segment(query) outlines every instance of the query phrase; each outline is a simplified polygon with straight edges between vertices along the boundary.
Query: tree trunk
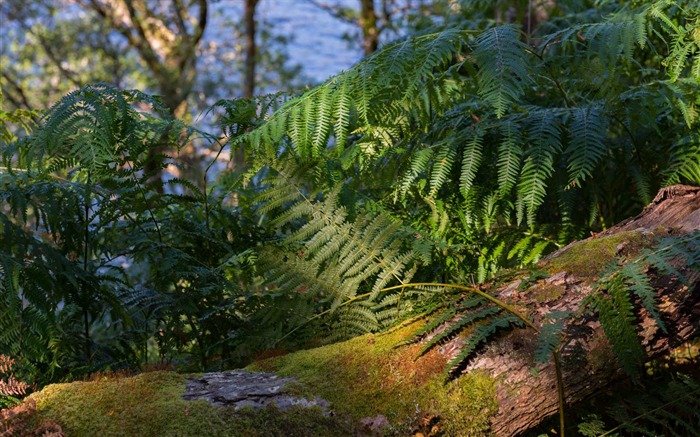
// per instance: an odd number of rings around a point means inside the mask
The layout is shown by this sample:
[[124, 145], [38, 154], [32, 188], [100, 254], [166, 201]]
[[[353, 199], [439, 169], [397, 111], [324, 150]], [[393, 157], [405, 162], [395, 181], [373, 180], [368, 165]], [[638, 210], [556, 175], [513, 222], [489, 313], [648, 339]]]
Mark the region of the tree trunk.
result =
[[245, 0], [244, 11], [245, 39], [244, 83], [243, 92], [243, 98], [251, 98], [254, 96], [255, 88], [256, 52], [257, 48], [256, 43], [256, 21], [255, 17], [258, 0]]
[[[257, 51], [256, 38], [256, 9], [258, 4], [258, 0], [244, 0], [244, 7], [243, 18], [245, 29], [245, 33], [244, 40], [245, 44], [244, 53], [244, 66], [243, 97], [248, 99], [253, 98], [255, 93], [256, 75], [256, 55]], [[233, 156], [230, 164], [235, 171], [245, 167], [245, 150], [244, 145], [241, 145], [233, 151]], [[234, 194], [233, 202], [237, 205], [237, 198]]]
[[378, 20], [374, 4], [374, 0], [361, 0], [361, 5], [360, 18], [359, 22], [363, 36], [363, 46], [365, 57], [375, 52], [378, 48], [378, 36], [379, 38]]
[[[628, 255], [630, 261], [634, 259], [633, 247], [640, 237], [693, 234], [700, 230], [700, 187], [676, 185], [663, 190], [641, 214], [589, 239], [573, 243], [546, 258], [539, 267], [549, 271], [550, 276], [533, 284], [526, 291], [518, 291], [521, 280], [501, 286], [495, 292], [496, 297], [527, 313], [539, 327], [546, 315], [554, 311], [577, 311], [582, 307], [584, 299], [596, 291], [597, 271], [577, 271], [576, 264], [588, 262], [603, 262], [592, 252], [586, 252], [586, 245], [606, 245], [610, 260]], [[514, 436], [534, 427], [558, 411], [557, 381], [554, 362], [535, 363], [536, 337], [531, 330], [517, 329], [492, 342], [470, 362], [465, 372], [478, 370], [490, 374], [497, 383], [498, 412], [492, 419], [492, 432], [499, 436]], [[641, 307], [636, 309], [638, 334], [648, 360], [667, 354], [674, 348], [700, 334], [700, 270], [680, 264], [677, 269], [685, 276], [685, 284], [674, 277], [664, 276], [650, 268], [648, 273], [654, 286], [659, 310], [668, 332], [662, 331], [651, 316]], [[564, 328], [565, 339], [561, 351], [564, 396], [566, 404], [576, 403], [627, 377], [612, 350], [597, 316], [589, 311], [570, 321]], [[587, 259], [570, 262], [577, 250]], [[700, 245], [700, 241], [691, 239], [691, 244]]]

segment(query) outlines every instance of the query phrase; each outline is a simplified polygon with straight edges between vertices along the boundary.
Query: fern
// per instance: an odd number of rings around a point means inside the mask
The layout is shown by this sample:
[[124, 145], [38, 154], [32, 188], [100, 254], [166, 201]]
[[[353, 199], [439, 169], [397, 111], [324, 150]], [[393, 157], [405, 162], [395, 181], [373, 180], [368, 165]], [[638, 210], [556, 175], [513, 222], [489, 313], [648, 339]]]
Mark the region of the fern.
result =
[[474, 54], [479, 70], [479, 94], [493, 107], [497, 117], [501, 118], [512, 105], [518, 102], [530, 75], [527, 68], [527, 63], [524, 59], [526, 46], [519, 40], [520, 34], [514, 26], [500, 26], [483, 32], [475, 41]]
[[[258, 146], [266, 143], [265, 138], [279, 143], [285, 134], [289, 135], [292, 149], [302, 158], [319, 156], [328, 144], [332, 133], [335, 137], [336, 144], [341, 151], [349, 134], [359, 127], [365, 126], [380, 127], [377, 121], [388, 115], [393, 121], [411, 116], [413, 111], [405, 109], [417, 96], [439, 85], [431, 80], [434, 69], [447, 65], [464, 41], [464, 34], [457, 29], [411, 38], [388, 46], [373, 56], [368, 58], [349, 70], [329, 80], [320, 86], [295, 99], [290, 100], [271, 115], [261, 127], [236, 140], [237, 144], [250, 143]], [[387, 138], [379, 141], [382, 148], [392, 146], [393, 142]], [[392, 92], [396, 88], [404, 93], [395, 101]], [[359, 119], [355, 121], [355, 112]], [[436, 96], [442, 93], [434, 92]]]
[[303, 189], [303, 183], [295, 177], [294, 166], [277, 167], [277, 174], [267, 179], [271, 186], [260, 197], [263, 211], [270, 211], [283, 206], [287, 211], [276, 217], [275, 225], [280, 228], [291, 226], [295, 229], [281, 241], [283, 247], [296, 248], [297, 254], [286, 255], [288, 261], [278, 267], [270, 266], [271, 272], [270, 280], [279, 288], [279, 292], [290, 294], [304, 286], [304, 296], [322, 295], [326, 302], [330, 302], [331, 311], [342, 307], [337, 324], [344, 326], [343, 331], [357, 327], [366, 330], [375, 330], [379, 328], [377, 317], [368, 317], [372, 307], [360, 302], [356, 305], [346, 305], [356, 300], [361, 289], [370, 290], [362, 298], [368, 302], [376, 302], [384, 288], [391, 282], [407, 283], [414, 271], [411, 267], [415, 262], [415, 255], [409, 250], [404, 250], [402, 240], [402, 225], [387, 215], [357, 212], [353, 222], [349, 222], [347, 210], [338, 204], [338, 190], [328, 193], [321, 199], [317, 200]]
[[502, 195], [508, 194], [517, 183], [521, 164], [520, 160], [523, 152], [521, 146], [522, 142], [520, 132], [521, 126], [513, 120], [504, 120], [502, 127], [502, 139], [499, 145], [498, 174], [498, 182], [499, 190]]
[[[140, 103], [149, 105], [157, 115], [166, 112], [159, 101], [137, 91], [120, 91], [108, 85], [98, 84], [79, 89], [65, 96], [45, 114], [42, 128], [33, 136], [28, 155], [29, 162], [37, 166], [45, 165], [49, 172], [57, 171], [72, 162], [64, 158], [68, 156], [77, 159], [81, 166], [94, 174], [104, 170], [110, 164], [136, 158], [145, 151], [145, 144], [179, 134], [182, 127], [163, 122], [146, 113], [139, 113], [131, 106]], [[45, 157], [51, 158], [44, 164]]]
[[555, 111], [548, 110], [532, 110], [528, 118], [531, 126], [528, 131], [529, 148], [525, 152], [525, 160], [521, 170], [520, 179], [518, 186], [518, 222], [522, 221], [523, 214], [527, 214], [527, 221], [530, 225], [534, 223], [535, 213], [537, 209], [543, 202], [546, 195], [547, 181], [554, 171], [554, 154], [560, 150], [561, 146], [560, 139], [561, 133], [560, 122]]
[[606, 151], [605, 139], [603, 134], [606, 130], [606, 124], [605, 119], [599, 108], [592, 107], [575, 110], [571, 121], [570, 130], [571, 141], [570, 141], [566, 151], [569, 156], [568, 163], [568, 168], [570, 176], [570, 184], [579, 185], [587, 178], [593, 176], [593, 170]]
[[660, 316], [656, 300], [655, 291], [650, 282], [649, 278], [644, 271], [646, 267], [643, 263], [625, 263], [620, 272], [622, 279], [632, 292], [639, 299], [646, 310], [664, 332], [666, 332], [666, 328], [664, 323]]
[[483, 323], [473, 326], [468, 335], [466, 346], [460, 350], [459, 354], [448, 364], [445, 374], [446, 377], [453, 375], [460, 369], [476, 350], [479, 345], [491, 339], [498, 330], [502, 329], [506, 329], [518, 326], [522, 326], [522, 321], [517, 317], [507, 312], [499, 317], [493, 317], [486, 320]]
[[543, 322], [538, 335], [537, 344], [537, 348], [535, 351], [535, 362], [545, 362], [551, 359], [552, 353], [555, 353], [561, 346], [564, 336], [563, 332], [564, 324], [572, 315], [571, 312], [559, 311], [549, 313], [545, 319], [550, 321], [545, 323]]
[[665, 176], [665, 185], [671, 185], [680, 183], [683, 178], [690, 183], [700, 185], [700, 135], [695, 134], [691, 134], [677, 141], [672, 147], [671, 162]]
[[466, 141], [462, 154], [462, 166], [460, 178], [460, 191], [466, 196], [471, 190], [475, 180], [477, 171], [481, 163], [482, 153], [483, 131], [477, 129]]
[[616, 357], [627, 374], [635, 380], [639, 378], [639, 369], [644, 360], [645, 355], [637, 335], [636, 326], [636, 319], [632, 302], [627, 289], [620, 276], [615, 276], [604, 281], [606, 293], [598, 294], [595, 299], [594, 308], [598, 312], [600, 321], [607, 337], [610, 341]]
[[637, 332], [639, 328], [634, 307], [635, 301], [639, 301], [649, 315], [663, 331], [667, 330], [656, 301], [656, 291], [652, 285], [648, 272], [652, 267], [668, 277], [674, 276], [683, 282], [685, 278], [676, 265], [684, 265], [689, 269], [693, 269], [700, 265], [700, 256], [698, 252], [699, 232], [695, 231], [689, 234], [661, 239], [653, 248], [643, 251], [639, 257], [620, 266], [615, 263], [602, 278], [600, 284], [602, 292], [593, 296], [593, 307], [597, 311], [606, 336], [610, 341], [614, 351], [622, 366], [633, 379], [638, 377], [638, 369], [645, 357]]
[[[579, 432], [586, 436], [599, 436], [616, 435], [620, 432], [648, 435], [656, 435], [661, 434], [699, 436], [697, 411], [700, 406], [700, 385], [696, 379], [683, 375], [664, 375], [660, 381], [658, 377], [645, 390], [627, 391], [619, 393], [610, 400], [599, 399], [595, 414], [585, 417], [583, 422], [578, 425]], [[606, 422], [617, 425], [613, 427], [606, 426]], [[603, 402], [605, 407], [600, 407]]]
[[487, 323], [489, 319], [497, 315], [501, 310], [491, 305], [486, 307], [461, 314], [454, 320], [449, 320], [446, 324], [446, 329], [436, 335], [425, 344], [418, 353], [418, 357], [423, 355], [437, 345], [446, 340], [469, 328], [473, 328], [478, 322]]

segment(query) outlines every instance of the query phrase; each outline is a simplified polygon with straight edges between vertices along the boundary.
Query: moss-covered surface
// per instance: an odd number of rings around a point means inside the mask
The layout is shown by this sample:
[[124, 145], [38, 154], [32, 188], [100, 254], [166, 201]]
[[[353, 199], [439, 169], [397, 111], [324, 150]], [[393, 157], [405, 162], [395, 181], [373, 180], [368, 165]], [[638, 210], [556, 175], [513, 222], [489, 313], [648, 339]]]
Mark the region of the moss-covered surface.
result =
[[62, 427], [67, 436], [266, 436], [335, 436], [352, 434], [352, 424], [335, 417], [324, 416], [318, 408], [309, 409], [297, 408], [282, 412], [274, 407], [257, 410], [244, 410], [235, 412], [231, 409], [212, 406], [205, 401], [185, 401], [181, 397], [185, 390], [185, 377], [173, 372], [151, 372], [130, 378], [112, 379], [90, 382], [78, 382], [51, 385], [33, 396], [37, 404], [37, 421], [53, 420]]
[[651, 247], [656, 240], [653, 234], [646, 234], [635, 231], [625, 231], [606, 236], [582, 241], [576, 243], [548, 261], [541, 263], [541, 267], [552, 273], [565, 271], [581, 278], [594, 279], [619, 255], [632, 256], [636, 255], [644, 248]]
[[393, 348], [418, 328], [415, 324], [384, 335], [368, 335], [345, 342], [264, 360], [249, 366], [249, 370], [267, 371], [298, 378], [300, 382], [287, 388], [301, 395], [318, 395], [331, 402], [334, 415], [324, 415], [319, 408], [309, 409], [297, 408], [283, 412], [273, 407], [255, 411], [249, 410], [235, 412], [231, 409], [212, 406], [205, 401], [185, 401], [181, 397], [185, 389], [185, 377], [173, 372], [151, 372], [128, 378], [105, 378], [99, 381], [51, 385], [31, 396], [37, 403], [37, 421], [53, 420], [61, 425], [68, 436], [302, 436], [409, 435], [420, 430], [425, 435], [462, 436], [483, 435], [488, 432], [490, 418], [497, 410], [494, 381], [479, 374], [468, 375], [444, 385], [445, 358], [436, 352], [431, 352], [415, 361], [418, 345]]
[[385, 435], [409, 435], [419, 429], [427, 436], [431, 429], [421, 429], [429, 423], [431, 428], [437, 427], [444, 435], [466, 436], [487, 434], [489, 426], [489, 418], [497, 412], [494, 381], [484, 375], [472, 374], [464, 376], [455, 381], [445, 384], [443, 376], [446, 365], [445, 358], [434, 351], [418, 359], [414, 359], [421, 346], [417, 345], [393, 348], [416, 330], [418, 326], [414, 325], [388, 334], [371, 336], [367, 335], [345, 342], [265, 360], [249, 366], [249, 370], [270, 371], [281, 375], [297, 377], [311, 393], [318, 395], [331, 402], [335, 412], [341, 416], [351, 416], [355, 421], [384, 415], [390, 424], [382, 430]]

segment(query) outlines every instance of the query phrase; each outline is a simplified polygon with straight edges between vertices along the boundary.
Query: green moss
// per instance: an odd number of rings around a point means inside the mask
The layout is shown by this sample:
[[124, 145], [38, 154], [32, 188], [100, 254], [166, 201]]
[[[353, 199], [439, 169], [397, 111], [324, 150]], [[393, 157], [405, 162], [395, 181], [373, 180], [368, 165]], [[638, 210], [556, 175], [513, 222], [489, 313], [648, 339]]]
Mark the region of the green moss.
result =
[[[429, 428], [437, 427], [446, 436], [482, 435], [488, 431], [489, 418], [497, 411], [494, 382], [483, 374], [469, 374], [445, 385], [442, 377], [447, 360], [435, 350], [416, 360], [419, 345], [393, 347], [418, 329], [419, 325], [414, 324], [384, 335], [368, 335], [345, 342], [265, 360], [250, 366], [250, 370], [273, 371], [281, 375], [297, 377], [300, 381], [287, 387], [288, 392], [309, 397], [320, 396], [332, 403], [333, 416], [326, 416], [318, 408], [306, 409], [300, 407], [282, 412], [273, 406], [265, 409], [236, 411], [232, 409], [212, 406], [204, 401], [185, 401], [181, 397], [185, 389], [185, 377], [172, 372], [154, 372], [126, 378], [52, 385], [31, 396], [37, 401], [37, 421], [53, 420], [61, 425], [68, 435], [133, 436], [206, 436], [221, 435], [244, 436], [345, 436], [358, 435], [361, 419], [384, 416], [390, 424], [380, 430], [381, 435], [409, 435], [419, 429], [427, 435], [426, 418], [430, 418]], [[366, 433], [377, 435], [376, 430], [366, 429]]]
[[498, 411], [498, 403], [495, 397], [496, 382], [487, 376], [480, 373], [472, 373], [461, 377], [446, 386], [439, 386], [431, 385], [429, 389], [432, 406], [445, 419], [440, 422], [441, 428], [446, 435], [466, 436], [480, 436], [488, 434], [490, 426], [490, 417]]
[[185, 389], [185, 377], [172, 372], [155, 372], [138, 375], [132, 378], [110, 379], [93, 382], [79, 382], [52, 385], [32, 396], [37, 402], [37, 421], [52, 420], [60, 424], [67, 435], [74, 436], [98, 435], [103, 436], [219, 436], [224, 435], [239, 436], [332, 436], [352, 434], [350, 425], [336, 418], [324, 416], [318, 408], [308, 409], [299, 407], [283, 412], [273, 406], [265, 409], [236, 411], [230, 408], [215, 407], [204, 401], [185, 401], [181, 397]]
[[655, 239], [652, 234], [644, 234], [634, 231], [626, 231], [603, 237], [583, 241], [572, 246], [550, 260], [542, 263], [542, 267], [546, 269], [551, 273], [561, 271], [566, 271], [579, 277], [588, 278], [595, 277], [620, 254], [632, 256], [638, 253], [641, 249], [652, 246]]
[[541, 303], [553, 302], [559, 299], [567, 289], [564, 285], [546, 284], [542, 283], [534, 286], [529, 289], [529, 294], [530, 298], [536, 302]]
[[434, 351], [416, 360], [419, 345], [394, 348], [395, 345], [415, 331], [419, 326], [413, 325], [389, 334], [376, 336], [367, 335], [345, 342], [265, 360], [249, 366], [249, 370], [272, 371], [281, 375], [297, 377], [310, 392], [332, 402], [333, 410], [341, 417], [351, 417], [354, 421], [383, 414], [391, 425], [382, 431], [387, 435], [408, 435], [421, 427], [421, 422], [427, 417], [436, 418], [438, 427], [447, 435], [469, 436], [474, 435], [484, 435], [489, 425], [489, 418], [497, 412], [494, 382], [485, 375], [473, 374], [464, 376], [454, 381], [444, 385], [443, 374], [447, 362], [444, 357]]

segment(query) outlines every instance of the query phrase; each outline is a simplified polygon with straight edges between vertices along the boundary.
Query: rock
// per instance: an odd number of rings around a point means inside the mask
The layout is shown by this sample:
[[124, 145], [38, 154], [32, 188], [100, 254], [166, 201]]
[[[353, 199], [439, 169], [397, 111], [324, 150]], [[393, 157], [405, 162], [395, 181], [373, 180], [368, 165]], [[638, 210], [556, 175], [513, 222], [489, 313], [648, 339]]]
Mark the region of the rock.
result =
[[308, 408], [318, 406], [327, 414], [330, 402], [317, 397], [311, 400], [290, 394], [286, 389], [287, 385], [297, 381], [296, 379], [280, 377], [274, 374], [258, 372], [250, 372], [242, 370], [231, 370], [231, 371], [207, 373], [201, 376], [188, 378], [186, 385], [186, 391], [182, 398], [189, 400], [204, 399], [214, 405], [221, 406], [232, 406], [236, 409], [247, 407], [261, 408], [273, 403], [281, 410], [286, 410], [294, 406], [300, 406]]

